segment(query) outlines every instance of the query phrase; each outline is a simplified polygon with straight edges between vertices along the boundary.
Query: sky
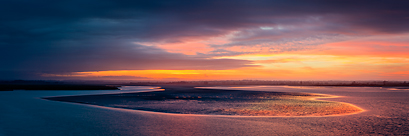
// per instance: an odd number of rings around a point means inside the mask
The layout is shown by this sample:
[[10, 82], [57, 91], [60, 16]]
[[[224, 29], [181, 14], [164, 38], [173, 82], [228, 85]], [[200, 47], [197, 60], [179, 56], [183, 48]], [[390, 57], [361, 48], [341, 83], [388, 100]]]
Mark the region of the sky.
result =
[[199, 80], [369, 80], [409, 80], [409, 1], [405, 0], [239, 0], [151, 0], [147, 1], [133, 0], [72, 0], [66, 1], [44, 0], [1, 0], [0, 9], [0, 80], [127, 80], [150, 81]]

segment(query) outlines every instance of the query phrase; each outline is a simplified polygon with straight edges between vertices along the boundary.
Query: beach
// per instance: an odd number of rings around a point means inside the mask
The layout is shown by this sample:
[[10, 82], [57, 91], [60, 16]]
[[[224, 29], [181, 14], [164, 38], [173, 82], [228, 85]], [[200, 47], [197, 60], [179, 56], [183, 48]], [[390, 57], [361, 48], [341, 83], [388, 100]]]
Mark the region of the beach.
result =
[[347, 103], [324, 101], [315, 99], [322, 98], [327, 98], [338, 97], [329, 95], [295, 92], [254, 91], [207, 88], [196, 88], [189, 86], [167, 86], [161, 87], [163, 91], [142, 92], [132, 93], [93, 95], [54, 97], [47, 97], [43, 99], [58, 101], [96, 105], [108, 107], [120, 108], [168, 113], [190, 114], [209, 115], [222, 115], [245, 116], [320, 116], [337, 115], [352, 114], [364, 111], [358, 107]]
[[[5, 109], [0, 115], [0, 135], [122, 135], [407, 135], [409, 130], [408, 116], [409, 106], [409, 92], [405, 90], [391, 90], [386, 88], [372, 87], [301, 87], [279, 86], [252, 86], [244, 88], [220, 87], [213, 89], [219, 89], [267, 91], [294, 93], [312, 93], [339, 96], [335, 98], [320, 98], [320, 100], [349, 103], [365, 110], [356, 114], [333, 116], [288, 116], [284, 117], [258, 116], [205, 115], [191, 114], [182, 114], [146, 111], [74, 103], [46, 100], [41, 98], [48, 97], [87, 95], [124, 93], [125, 92], [105, 91], [105, 93], [92, 91], [67, 91], [63, 92], [43, 91], [13, 91], [1, 92], [1, 108]], [[128, 89], [126, 93], [134, 93], [141, 90]], [[146, 89], [142, 91], [162, 91], [158, 89]]]

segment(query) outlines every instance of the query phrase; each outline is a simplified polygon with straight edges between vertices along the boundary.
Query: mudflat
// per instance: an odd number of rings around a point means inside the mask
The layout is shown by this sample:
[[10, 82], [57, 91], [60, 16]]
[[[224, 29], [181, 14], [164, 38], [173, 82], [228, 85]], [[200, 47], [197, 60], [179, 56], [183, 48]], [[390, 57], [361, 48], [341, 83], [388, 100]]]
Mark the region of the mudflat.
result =
[[110, 94], [94, 95], [69, 96], [59, 97], [49, 97], [43, 98], [49, 100], [87, 104], [118, 108], [170, 113], [185, 114], [223, 115], [250, 116], [317, 116], [340, 115], [357, 113], [364, 110], [351, 104], [339, 102], [316, 100], [318, 98], [324, 98], [335, 97], [331, 95], [295, 92], [282, 92], [260, 91], [236, 90], [211, 89], [177, 86], [164, 86], [162, 91], [143, 92], [133, 93]]

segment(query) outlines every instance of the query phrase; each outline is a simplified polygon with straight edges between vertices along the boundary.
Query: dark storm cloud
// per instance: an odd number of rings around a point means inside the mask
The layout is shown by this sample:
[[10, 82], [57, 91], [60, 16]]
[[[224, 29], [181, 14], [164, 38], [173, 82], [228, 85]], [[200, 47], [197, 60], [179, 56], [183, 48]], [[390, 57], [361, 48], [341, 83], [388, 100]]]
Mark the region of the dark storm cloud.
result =
[[[235, 45], [263, 42], [267, 39], [276, 38], [279, 43], [282, 36], [300, 33], [300, 36], [295, 38], [305, 38], [311, 32], [317, 35], [331, 35], [341, 33], [345, 35], [355, 35], [377, 33], [405, 33], [409, 31], [409, 1], [402, 0], [392, 1], [349, 1], [341, 0], [329, 1], [325, 0], [301, 1], [246, 1], [242, 0], [222, 1], [217, 0], [195, 1], [162, 0], [150, 1], [125, 0], [121, 1], [97, 0], [77, 0], [63, 1], [41, 0], [3, 0], [0, 5], [0, 70], [8, 77], [13, 77], [13, 72], [16, 77], [20, 77], [21, 73], [51, 73], [81, 71], [110, 70], [159, 69], [228, 69], [249, 66], [250, 61], [240, 60], [197, 58], [193, 56], [171, 53], [156, 48], [133, 44], [133, 42], [154, 42], [158, 41], [173, 42], [178, 42], [180, 38], [202, 38], [227, 34], [233, 30], [240, 29], [244, 30], [257, 28], [261, 26], [277, 26], [281, 25], [296, 26], [306, 26], [278, 33], [267, 33], [259, 32], [232, 39]], [[233, 52], [225, 51], [218, 49], [214, 53], [238, 54]], [[308, 27], [318, 23], [322, 26]]]

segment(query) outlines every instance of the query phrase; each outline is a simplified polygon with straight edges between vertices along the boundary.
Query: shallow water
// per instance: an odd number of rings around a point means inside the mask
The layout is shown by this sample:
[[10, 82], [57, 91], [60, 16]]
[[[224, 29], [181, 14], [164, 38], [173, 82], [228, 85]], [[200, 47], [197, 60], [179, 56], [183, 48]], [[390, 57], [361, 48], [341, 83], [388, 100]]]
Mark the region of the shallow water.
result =
[[[337, 98], [329, 98], [325, 100], [345, 102], [353, 104], [366, 110], [367, 111], [358, 114], [343, 116], [319, 117], [250, 117], [204, 116], [169, 114], [110, 108], [45, 100], [40, 97], [75, 95], [111, 93], [157, 90], [146, 87], [136, 87], [132, 88], [126, 87], [122, 90], [102, 91], [12, 91], [0, 92], [0, 135], [114, 135], [359, 135], [385, 135], [390, 134], [409, 135], [409, 91], [405, 90], [392, 90], [383, 88], [367, 87], [303, 87], [271, 86], [253, 87], [244, 88], [248, 90], [288, 92], [296, 92], [319, 93], [333, 95], [344, 96]], [[224, 89], [236, 89], [232, 88], [221, 87]]]

